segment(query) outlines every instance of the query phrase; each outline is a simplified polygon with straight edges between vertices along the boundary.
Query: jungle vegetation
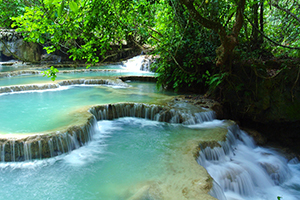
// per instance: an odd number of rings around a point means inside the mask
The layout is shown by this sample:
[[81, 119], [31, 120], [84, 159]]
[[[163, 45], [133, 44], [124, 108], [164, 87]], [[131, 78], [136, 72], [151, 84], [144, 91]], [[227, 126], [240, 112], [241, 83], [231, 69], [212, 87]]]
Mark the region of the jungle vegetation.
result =
[[144, 0], [22, 0], [0, 0], [0, 27], [16, 29], [21, 32], [26, 41], [40, 43], [48, 53], [62, 52], [74, 61], [85, 62], [93, 64], [103, 62], [117, 52], [125, 51], [129, 48], [137, 48], [160, 57], [153, 67], [158, 73], [158, 83], [161, 87], [177, 90], [188, 90], [202, 92], [209, 89], [215, 93], [222, 92], [222, 83], [227, 82], [227, 86], [234, 84], [235, 91], [243, 90], [243, 95], [250, 95], [251, 91], [244, 91], [245, 83], [241, 82], [237, 83], [229, 77], [238, 76], [243, 79], [236, 69], [246, 65], [252, 67], [256, 77], [270, 78], [290, 67], [289, 63], [299, 62], [300, 54], [300, 4], [298, 0]]

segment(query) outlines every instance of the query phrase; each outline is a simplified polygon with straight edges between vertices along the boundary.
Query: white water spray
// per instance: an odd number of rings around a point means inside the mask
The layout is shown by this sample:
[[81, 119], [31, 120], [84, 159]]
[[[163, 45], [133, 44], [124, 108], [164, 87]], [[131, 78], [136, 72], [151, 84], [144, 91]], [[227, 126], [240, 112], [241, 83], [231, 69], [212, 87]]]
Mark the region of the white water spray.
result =
[[141, 55], [134, 57], [124, 62], [124, 67], [122, 67], [128, 71], [134, 72], [149, 71], [149, 65], [150, 65], [145, 56], [146, 55]]
[[[213, 147], [215, 148], [206, 147], [199, 152], [198, 163], [207, 169], [209, 173], [215, 181], [214, 187], [211, 191], [211, 195], [219, 199], [223, 200], [276, 200], [277, 196], [284, 197], [283, 200], [293, 200], [300, 199], [300, 187], [299, 182], [300, 178], [299, 173], [300, 166], [299, 162], [288, 163], [287, 159], [282, 156], [274, 150], [256, 146], [252, 138], [248, 136], [245, 132], [241, 131], [237, 125], [229, 126], [226, 141], [220, 143], [219, 141], [220, 147]], [[292, 168], [298, 168], [298, 170], [292, 170]], [[290, 179], [294, 176], [294, 180]]]

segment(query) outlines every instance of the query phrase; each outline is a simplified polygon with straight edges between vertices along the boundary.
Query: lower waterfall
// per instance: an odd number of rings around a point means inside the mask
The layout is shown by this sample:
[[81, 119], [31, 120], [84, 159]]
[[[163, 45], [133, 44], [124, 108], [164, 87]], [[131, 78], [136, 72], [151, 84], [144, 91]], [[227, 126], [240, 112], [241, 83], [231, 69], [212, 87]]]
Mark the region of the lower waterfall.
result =
[[214, 186], [210, 193], [213, 196], [220, 200], [276, 200], [279, 196], [284, 200], [295, 200], [300, 199], [300, 164], [297, 158], [295, 158], [289, 161], [274, 149], [257, 146], [251, 137], [249, 136], [236, 125], [233, 125], [228, 128], [227, 141], [219, 142], [220, 146], [212, 148], [211, 147], [207, 147], [201, 150], [198, 157], [197, 162], [205, 168], [214, 180]]
[[[253, 140], [235, 124], [231, 121], [214, 119], [213, 112], [206, 112], [190, 114], [152, 105], [128, 103], [130, 104], [111, 104], [92, 107], [89, 111], [97, 118], [91, 117], [88, 126], [70, 129], [68, 133], [57, 135], [46, 140], [36, 140], [18, 144], [18, 140], [7, 142], [2, 145], [0, 168], [0, 192], [2, 197], [6, 199], [42, 199], [46, 196], [50, 199], [133, 199], [137, 200], [146, 199], [214, 199], [206, 194], [213, 184], [209, 194], [220, 200], [276, 200], [279, 195], [284, 200], [294, 200], [300, 198], [300, 164], [296, 158], [289, 161], [274, 150], [256, 146]], [[200, 150], [198, 160], [199, 166], [195, 160], [192, 152], [200, 141]], [[24, 149], [24, 162], [17, 162], [20, 149]], [[204, 166], [214, 180], [210, 179], [207, 173], [200, 165]], [[7, 162], [10, 156], [12, 162]], [[87, 136], [83, 133], [92, 133]]]

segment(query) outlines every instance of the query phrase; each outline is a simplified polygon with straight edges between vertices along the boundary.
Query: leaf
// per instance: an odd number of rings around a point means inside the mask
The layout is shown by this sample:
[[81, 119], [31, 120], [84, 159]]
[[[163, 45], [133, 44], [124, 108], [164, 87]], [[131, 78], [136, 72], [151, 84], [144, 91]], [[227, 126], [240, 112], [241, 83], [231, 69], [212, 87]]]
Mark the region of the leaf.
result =
[[58, 10], [58, 16], [60, 17], [64, 8], [64, 1], [62, 1], [61, 5]]
[[228, 16], [230, 16], [237, 11], [237, 6], [236, 8], [235, 6], [231, 8], [228, 13]]
[[78, 6], [76, 2], [72, 1], [70, 1], [69, 4], [70, 9], [75, 13], [78, 13]]
[[45, 39], [44, 38], [40, 36], [39, 38], [39, 42], [42, 44], [44, 44], [45, 43]]

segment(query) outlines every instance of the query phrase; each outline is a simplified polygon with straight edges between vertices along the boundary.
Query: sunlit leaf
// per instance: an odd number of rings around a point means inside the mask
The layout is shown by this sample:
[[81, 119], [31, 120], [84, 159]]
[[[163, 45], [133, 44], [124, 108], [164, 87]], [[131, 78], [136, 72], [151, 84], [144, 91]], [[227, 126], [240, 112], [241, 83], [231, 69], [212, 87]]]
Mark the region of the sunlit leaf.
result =
[[60, 17], [64, 8], [64, 2], [63, 0], [58, 10], [58, 16]]
[[69, 4], [70, 9], [75, 13], [78, 13], [78, 6], [76, 2], [72, 1], [70, 1]]

